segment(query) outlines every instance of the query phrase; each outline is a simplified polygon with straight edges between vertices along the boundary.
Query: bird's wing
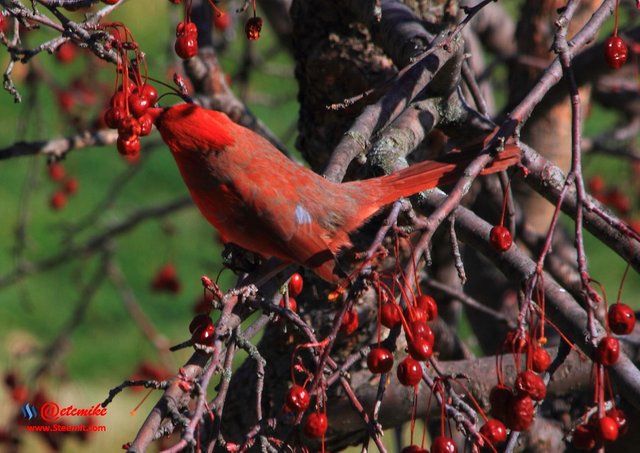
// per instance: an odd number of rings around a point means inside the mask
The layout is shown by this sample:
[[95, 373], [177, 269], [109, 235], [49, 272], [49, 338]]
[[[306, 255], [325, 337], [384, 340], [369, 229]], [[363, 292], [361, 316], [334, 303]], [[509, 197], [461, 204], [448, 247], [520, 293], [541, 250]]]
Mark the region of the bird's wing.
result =
[[[331, 197], [335, 194], [327, 193], [323, 185], [324, 179], [305, 168], [290, 161], [274, 149], [274, 152], [261, 153], [259, 158], [246, 158], [241, 162], [234, 162], [234, 168], [242, 168], [242, 177], [234, 179], [233, 184], [240, 200], [245, 204], [243, 212], [247, 213], [246, 223], [261, 228], [261, 237], [268, 237], [280, 251], [279, 256], [305, 265], [310, 261], [333, 259], [333, 251], [330, 247], [331, 234], [320, 215], [326, 205], [326, 197]], [[260, 137], [237, 137], [234, 146], [249, 149], [265, 146]], [[238, 157], [230, 153], [228, 159]]]

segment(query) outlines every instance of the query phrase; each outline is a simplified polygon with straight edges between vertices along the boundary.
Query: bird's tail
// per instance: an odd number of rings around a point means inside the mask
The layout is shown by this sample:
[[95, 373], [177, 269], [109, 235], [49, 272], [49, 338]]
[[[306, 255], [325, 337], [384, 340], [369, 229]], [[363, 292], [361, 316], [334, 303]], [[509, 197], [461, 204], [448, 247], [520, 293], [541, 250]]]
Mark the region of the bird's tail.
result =
[[[379, 190], [377, 203], [379, 207], [386, 205], [400, 198], [412, 195], [419, 192], [439, 186], [450, 184], [455, 182], [460, 178], [467, 167], [476, 156], [471, 153], [463, 153], [461, 154], [453, 154], [440, 160], [421, 162], [391, 174], [373, 179], [378, 181]], [[520, 161], [520, 149], [514, 145], [506, 145], [504, 150], [496, 155], [495, 159], [482, 171], [481, 176], [505, 170]]]

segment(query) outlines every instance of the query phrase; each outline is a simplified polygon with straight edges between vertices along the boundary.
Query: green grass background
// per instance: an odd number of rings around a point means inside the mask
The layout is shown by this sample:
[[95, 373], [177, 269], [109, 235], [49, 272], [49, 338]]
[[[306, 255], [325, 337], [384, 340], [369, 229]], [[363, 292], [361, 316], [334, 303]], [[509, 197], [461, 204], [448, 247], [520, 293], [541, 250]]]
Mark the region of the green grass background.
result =
[[[220, 268], [220, 257], [212, 229], [192, 207], [164, 220], [149, 221], [114, 241], [115, 255], [141, 306], [159, 330], [174, 344], [184, 340], [194, 301], [201, 294], [200, 275], [215, 276]], [[128, 166], [111, 146], [73, 152], [63, 161], [67, 172], [79, 178], [80, 190], [60, 213], [51, 211], [47, 203], [55, 185], [46, 178], [46, 162], [42, 156], [12, 159], [0, 162], [0, 276], [10, 272], [15, 264], [12, 255], [19, 212], [23, 207], [30, 213], [26, 257], [34, 261], [50, 256], [65, 248], [61, 241], [65, 225], [81, 218], [103, 199], [112, 183]], [[45, 386], [53, 399], [61, 403], [89, 406], [104, 399], [109, 389], [131, 374], [142, 360], [152, 360], [158, 355], [126, 312], [117, 291], [105, 280], [92, 301], [84, 322], [71, 334], [55, 376], [34, 384]], [[16, 369], [26, 377], [42, 358], [41, 352], [61, 330], [78, 302], [82, 288], [91, 280], [99, 265], [96, 256], [79, 257], [54, 270], [30, 276], [7, 288], [0, 289], [0, 371]], [[138, 208], [168, 201], [187, 193], [170, 154], [162, 146], [147, 157], [143, 168], [94, 227], [73, 238], [80, 243], [111, 223], [121, 220]], [[73, 133], [73, 129], [58, 115], [54, 93], [41, 86], [37, 93], [42, 102], [38, 111], [13, 103], [9, 94], [0, 91], [0, 149], [19, 139], [36, 140]], [[147, 54], [151, 75], [165, 79], [173, 37], [165, 25], [170, 2], [154, 1], [154, 14], [147, 14], [147, 2], [128, 2], [119, 12]], [[287, 78], [264, 71], [252, 75], [250, 93], [264, 93], [284, 100], [274, 106], [248, 101], [254, 112], [280, 137], [286, 137], [297, 119], [296, 90], [290, 58], [280, 52], [267, 67], [287, 68], [291, 76]], [[141, 396], [126, 390], [109, 408], [109, 415], [104, 421], [110, 431], [94, 436], [92, 449], [111, 449], [130, 439], [157, 397], [152, 395], [133, 418], [128, 414]], [[613, 298], [624, 269], [623, 261], [588, 235], [587, 248], [593, 277], [603, 282]], [[177, 296], [151, 292], [149, 283], [157, 268], [166, 261], [172, 261], [177, 267], [184, 290]], [[625, 161], [588, 156], [584, 163], [588, 174], [602, 173], [612, 182], [621, 181], [630, 171]], [[73, 75], [83, 70], [83, 61], [62, 67], [48, 54], [37, 58], [38, 64], [62, 86]], [[605, 129], [617, 120], [610, 112], [594, 109], [588, 119], [586, 129], [591, 135]], [[222, 61], [224, 66], [231, 74], [237, 66], [245, 40], [241, 39]], [[640, 288], [638, 276], [632, 271], [625, 288], [625, 301], [637, 307], [635, 296]], [[3, 386], [0, 396], [0, 427], [16, 409], [10, 402]], [[266, 26], [263, 38], [255, 44], [258, 56], [274, 45]], [[22, 195], [30, 170], [36, 175], [28, 204], [24, 207]], [[114, 76], [113, 67], [104, 67], [95, 71], [96, 81], [111, 82]], [[28, 442], [23, 451], [35, 451], [44, 447], [36, 436], [25, 436]], [[73, 440], [64, 445], [71, 452], [86, 448]], [[188, 351], [174, 354], [176, 367], [188, 356]], [[33, 43], [45, 38], [47, 32], [33, 32]], [[17, 84], [27, 98], [28, 89], [17, 76]], [[0, 51], [0, 63], [6, 64], [6, 55]], [[293, 137], [286, 144], [293, 150]]]

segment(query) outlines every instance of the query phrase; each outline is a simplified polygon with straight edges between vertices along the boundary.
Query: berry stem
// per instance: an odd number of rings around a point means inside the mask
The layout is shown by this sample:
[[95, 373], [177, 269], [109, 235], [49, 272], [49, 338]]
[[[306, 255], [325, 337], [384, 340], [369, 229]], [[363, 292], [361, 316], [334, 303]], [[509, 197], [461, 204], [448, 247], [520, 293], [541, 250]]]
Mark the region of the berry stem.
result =
[[614, 25], [614, 29], [613, 36], [616, 37], [617, 37], [618, 27], [618, 18], [619, 4], [619, 0], [616, 0], [615, 14]]
[[616, 303], [619, 303], [620, 301], [624, 285], [630, 266], [630, 262], [627, 262], [627, 265], [622, 278], [618, 291]]

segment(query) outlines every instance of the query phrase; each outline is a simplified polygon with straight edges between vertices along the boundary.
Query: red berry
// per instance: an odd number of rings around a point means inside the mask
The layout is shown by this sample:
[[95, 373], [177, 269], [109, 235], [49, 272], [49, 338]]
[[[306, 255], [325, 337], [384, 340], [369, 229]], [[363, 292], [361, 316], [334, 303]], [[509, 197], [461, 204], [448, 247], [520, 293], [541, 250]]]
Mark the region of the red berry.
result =
[[126, 97], [123, 91], [117, 91], [110, 99], [109, 105], [112, 107], [117, 107], [124, 110], [127, 104], [126, 99]]
[[424, 309], [416, 306], [411, 309], [412, 310], [407, 310], [409, 319], [414, 322], [420, 322], [425, 323], [429, 320], [427, 311]]
[[51, 208], [55, 210], [61, 210], [65, 207], [67, 199], [66, 200], [66, 195], [65, 193], [61, 191], [56, 191], [51, 197], [49, 201], [50, 203]]
[[52, 181], [61, 181], [65, 176], [65, 171], [64, 167], [61, 163], [57, 162], [53, 162], [48, 165], [48, 172], [49, 176]]
[[505, 425], [500, 421], [496, 419], [488, 419], [485, 423], [480, 430], [480, 434], [490, 443], [495, 446], [499, 445], [506, 441], [507, 435], [507, 431]]
[[597, 347], [595, 355], [597, 364], [598, 363], [605, 366], [611, 366], [616, 363], [619, 357], [620, 353], [620, 345], [618, 339], [614, 337], [608, 336], [604, 336], [600, 341]]
[[57, 95], [57, 99], [59, 107], [62, 111], [67, 113], [71, 111], [75, 104], [75, 98], [72, 92], [66, 91], [60, 91]]
[[513, 392], [509, 388], [502, 384], [498, 384], [491, 389], [489, 397], [492, 412], [495, 417], [502, 420], [506, 420], [507, 409], [513, 396]]
[[408, 351], [411, 357], [418, 361], [425, 361], [430, 358], [433, 352], [433, 344], [424, 338], [416, 337], [408, 341]]
[[192, 22], [183, 21], [177, 24], [176, 31], [176, 37], [187, 36], [197, 37], [197, 26]]
[[496, 225], [491, 229], [490, 234], [490, 243], [493, 248], [498, 251], [504, 252], [510, 249], [512, 242], [512, 237], [508, 229], [501, 225]]
[[325, 413], [315, 412], [308, 416], [304, 426], [304, 431], [307, 436], [314, 438], [320, 438], [324, 437], [328, 427], [328, 421]]
[[120, 125], [118, 128], [119, 137], [127, 138], [136, 136], [135, 137], [139, 136], [141, 131], [141, 127], [139, 121], [135, 118], [131, 117], [127, 117], [122, 120]]
[[158, 93], [155, 87], [149, 84], [144, 84], [143, 86], [139, 88], [140, 95], [145, 97], [148, 101], [150, 105], [151, 106], [152, 106], [157, 102], [158, 98]]
[[189, 328], [189, 332], [193, 334], [194, 331], [199, 328], [205, 326], [209, 324], [213, 325], [213, 322], [209, 315], [205, 314], [199, 314], [194, 317], [190, 323]]
[[456, 453], [457, 449], [456, 445], [452, 439], [448, 437], [444, 436], [436, 436], [433, 440], [431, 447], [431, 453]]
[[606, 412], [606, 415], [611, 418], [615, 421], [618, 427], [618, 431], [620, 435], [624, 435], [628, 430], [628, 425], [625, 413], [621, 409], [613, 408]]
[[290, 410], [294, 412], [301, 413], [305, 411], [308, 407], [310, 402], [310, 395], [303, 386], [294, 385], [290, 390], [287, 396], [286, 405]]
[[589, 189], [592, 194], [595, 194], [603, 192], [605, 185], [604, 179], [599, 175], [595, 175], [589, 179], [588, 184]]
[[505, 423], [508, 428], [517, 431], [523, 431], [529, 428], [533, 421], [534, 415], [534, 404], [532, 399], [528, 396], [516, 396], [511, 398], [507, 407], [506, 418]]
[[401, 451], [401, 453], [429, 453], [429, 451], [420, 447], [416, 445], [409, 445], [411, 446], [404, 447]]
[[288, 302], [288, 307], [285, 302], [286, 302], [284, 297], [281, 298], [279, 305], [281, 307], [285, 307], [285, 306], [291, 310], [291, 311], [296, 312], [297, 310], [297, 302], [294, 297], [290, 296]]
[[370, 350], [370, 351], [367, 357], [367, 364], [370, 371], [375, 374], [379, 374], [386, 373], [392, 369], [393, 363], [393, 356], [390, 351], [385, 348], [381, 347], [377, 347]]
[[185, 35], [178, 37], [175, 42], [174, 48], [177, 55], [181, 58], [185, 60], [190, 59], [196, 55], [198, 51], [197, 36]]
[[340, 328], [340, 332], [345, 335], [350, 335], [357, 330], [359, 324], [359, 320], [357, 310], [351, 309], [346, 312], [342, 320], [342, 323]]
[[119, 136], [117, 140], [117, 148], [120, 154], [127, 156], [134, 156], [139, 154], [141, 148], [140, 144], [139, 137], [134, 135], [134, 136], [127, 137]]
[[602, 441], [611, 442], [617, 440], [618, 436], [618, 425], [614, 419], [608, 416], [605, 416], [597, 420], [596, 427], [596, 437]]
[[426, 340], [432, 347], [435, 341], [435, 336], [432, 330], [426, 322], [414, 321], [409, 324], [411, 331], [411, 337], [414, 339], [420, 338]]
[[71, 195], [76, 193], [78, 189], [78, 182], [76, 178], [72, 177], [70, 177], [65, 181], [63, 189], [66, 194]]
[[249, 40], [255, 40], [259, 39], [261, 30], [262, 29], [263, 21], [260, 17], [252, 17], [246, 22], [245, 29], [245, 34]]
[[151, 116], [149, 114], [145, 114], [138, 118], [138, 120], [140, 127], [140, 136], [146, 136], [150, 134], [152, 129], [153, 124], [153, 120]]
[[55, 55], [57, 59], [60, 63], [66, 64], [72, 62], [76, 58], [77, 52], [77, 48], [74, 43], [70, 41], [66, 41], [66, 42], [59, 46], [56, 51]]
[[636, 319], [634, 311], [628, 305], [620, 303], [610, 305], [608, 312], [608, 323], [612, 332], [619, 335], [625, 335], [631, 333], [634, 328]]
[[125, 110], [120, 107], [111, 107], [105, 111], [104, 115], [104, 119], [105, 123], [109, 128], [114, 129], [118, 129], [122, 123], [126, 116]]
[[388, 302], [382, 304], [380, 311], [380, 321], [382, 325], [390, 329], [400, 324], [401, 322], [401, 311], [398, 305], [392, 302]]
[[195, 343], [207, 346], [212, 346], [214, 337], [215, 330], [215, 326], [211, 323], [207, 323], [198, 327], [193, 331], [191, 340]]
[[152, 281], [152, 288], [157, 291], [165, 291], [173, 293], [177, 293], [180, 292], [181, 286], [175, 267], [171, 263], [167, 263], [158, 270]]
[[618, 69], [624, 65], [627, 60], [628, 54], [628, 48], [624, 41], [618, 36], [610, 36], [605, 42], [605, 59], [608, 65], [613, 69]]
[[406, 386], [415, 386], [421, 381], [422, 377], [422, 368], [419, 362], [412, 357], [408, 356], [398, 365], [397, 370], [397, 376], [400, 383]]
[[417, 307], [425, 311], [427, 315], [427, 321], [432, 321], [437, 317], [438, 311], [437, 303], [433, 297], [424, 294], [416, 297], [416, 303]]
[[574, 447], [579, 450], [589, 450], [593, 449], [596, 445], [596, 441], [592, 426], [589, 424], [580, 424], [574, 429], [571, 442]]
[[231, 18], [229, 14], [225, 13], [221, 13], [214, 16], [214, 25], [216, 29], [223, 31], [227, 29], [231, 24]]
[[11, 396], [12, 400], [18, 404], [21, 404], [25, 402], [29, 396], [29, 392], [28, 388], [24, 385], [19, 385], [11, 389]]
[[291, 277], [288, 284], [288, 289], [290, 296], [297, 297], [302, 291], [304, 283], [303, 278], [300, 273], [294, 273]]
[[542, 401], [546, 395], [546, 387], [542, 378], [531, 370], [527, 370], [519, 373], [517, 376], [514, 384], [514, 388], [519, 395], [528, 395], [535, 401]]
[[114, 5], [118, 3], [120, 1], [118, 0], [102, 0], [103, 2], [104, 3], [110, 5]]
[[143, 95], [136, 92], [131, 94], [128, 99], [129, 110], [134, 117], [138, 118], [145, 114], [150, 106], [149, 100]]
[[551, 358], [548, 352], [544, 348], [535, 346], [532, 352], [532, 370], [538, 373], [542, 373], [546, 371], [550, 365], [551, 361]]

